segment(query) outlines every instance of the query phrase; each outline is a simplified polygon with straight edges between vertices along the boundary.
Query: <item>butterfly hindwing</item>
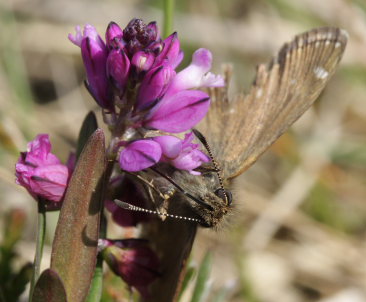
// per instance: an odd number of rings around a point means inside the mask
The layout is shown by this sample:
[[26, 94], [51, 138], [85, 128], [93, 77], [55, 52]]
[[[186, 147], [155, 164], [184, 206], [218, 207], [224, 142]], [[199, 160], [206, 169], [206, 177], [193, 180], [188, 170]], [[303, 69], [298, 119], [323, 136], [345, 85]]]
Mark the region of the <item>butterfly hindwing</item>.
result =
[[341, 29], [326, 27], [312, 30], [297, 36], [290, 42], [284, 45], [268, 66], [262, 64], [258, 67], [256, 77], [247, 95], [240, 95], [229, 101], [225, 89], [212, 93], [212, 103], [209, 112], [199, 129], [205, 134], [222, 169], [225, 178], [230, 179], [242, 173], [254, 163], [262, 153], [300, 117], [312, 104], [317, 98], [335, 71], [344, 51], [347, 41], [347, 33]]

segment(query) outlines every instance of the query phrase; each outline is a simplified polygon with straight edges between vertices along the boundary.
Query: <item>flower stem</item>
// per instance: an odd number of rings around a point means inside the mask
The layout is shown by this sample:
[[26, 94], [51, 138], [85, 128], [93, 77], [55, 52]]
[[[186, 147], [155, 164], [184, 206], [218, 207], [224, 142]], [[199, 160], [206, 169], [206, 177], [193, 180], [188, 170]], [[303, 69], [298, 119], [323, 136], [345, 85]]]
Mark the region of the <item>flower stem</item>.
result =
[[44, 203], [41, 199], [38, 202], [38, 225], [36, 243], [36, 251], [33, 266], [33, 272], [31, 282], [29, 298], [29, 302], [31, 302], [35, 285], [39, 277], [40, 273], [40, 268], [43, 251], [45, 235], [46, 227], [46, 211]]
[[171, 34], [173, 30], [173, 25], [174, 5], [174, 0], [164, 0], [164, 19], [163, 34], [164, 38]]

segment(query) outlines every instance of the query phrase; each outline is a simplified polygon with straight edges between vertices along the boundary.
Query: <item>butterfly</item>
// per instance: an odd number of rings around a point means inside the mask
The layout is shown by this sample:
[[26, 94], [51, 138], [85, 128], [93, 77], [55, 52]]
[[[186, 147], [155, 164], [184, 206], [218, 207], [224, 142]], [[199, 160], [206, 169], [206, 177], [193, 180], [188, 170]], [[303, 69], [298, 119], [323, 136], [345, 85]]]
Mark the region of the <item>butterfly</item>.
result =
[[[209, 143], [214, 161], [213, 167], [202, 171], [202, 176], [198, 177], [183, 171], [175, 171], [170, 175], [174, 182], [178, 183], [182, 190], [174, 194], [166, 207], [168, 212], [181, 216], [192, 217], [201, 225], [207, 227], [214, 227], [221, 222], [237, 201], [232, 199], [229, 189], [231, 182], [251, 166], [315, 101], [333, 75], [346, 47], [348, 36], [345, 31], [337, 28], [325, 27], [315, 29], [296, 36], [291, 42], [285, 44], [267, 66], [263, 64], [258, 66], [255, 78], [249, 92], [230, 99], [225, 88], [217, 89], [211, 94], [212, 103], [209, 112], [199, 126], [199, 130], [196, 134], [203, 144]], [[182, 279], [182, 269], [185, 265], [194, 240], [197, 224], [184, 221], [166, 220], [146, 227], [143, 232], [155, 245], [162, 259], [162, 277], [153, 287], [155, 301], [174, 301], [177, 296], [177, 290]]]

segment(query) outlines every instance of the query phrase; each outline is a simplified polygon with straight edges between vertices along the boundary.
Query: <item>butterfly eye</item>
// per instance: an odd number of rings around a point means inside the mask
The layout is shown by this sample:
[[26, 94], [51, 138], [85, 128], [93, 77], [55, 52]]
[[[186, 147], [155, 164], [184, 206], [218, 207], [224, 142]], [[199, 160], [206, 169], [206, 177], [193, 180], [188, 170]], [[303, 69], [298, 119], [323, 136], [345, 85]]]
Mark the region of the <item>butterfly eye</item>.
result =
[[222, 199], [223, 201], [227, 202], [228, 205], [231, 205], [232, 201], [232, 193], [230, 191], [220, 188], [215, 191], [215, 195]]

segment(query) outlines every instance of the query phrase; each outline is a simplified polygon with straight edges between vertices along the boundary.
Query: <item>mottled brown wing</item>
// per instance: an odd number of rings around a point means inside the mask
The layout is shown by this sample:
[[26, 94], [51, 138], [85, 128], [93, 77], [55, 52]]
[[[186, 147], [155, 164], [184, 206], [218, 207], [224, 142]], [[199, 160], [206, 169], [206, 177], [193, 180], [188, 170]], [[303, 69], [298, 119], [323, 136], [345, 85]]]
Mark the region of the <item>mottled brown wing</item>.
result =
[[265, 150], [293, 123], [309, 108], [319, 95], [335, 71], [345, 49], [347, 41], [347, 33], [341, 29], [327, 27], [315, 29], [297, 36], [291, 42], [284, 45], [268, 66], [264, 65], [259, 65], [255, 80], [247, 95], [238, 96], [232, 100], [228, 100], [225, 91], [216, 90], [212, 95], [212, 104], [208, 114], [204, 121], [200, 124], [199, 128], [206, 137], [211, 146], [217, 161], [221, 166], [225, 178], [230, 179], [240, 174], [252, 165]]

